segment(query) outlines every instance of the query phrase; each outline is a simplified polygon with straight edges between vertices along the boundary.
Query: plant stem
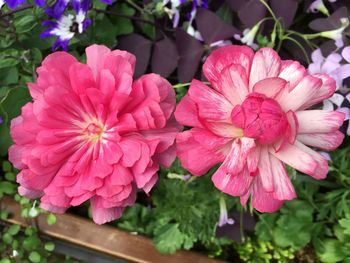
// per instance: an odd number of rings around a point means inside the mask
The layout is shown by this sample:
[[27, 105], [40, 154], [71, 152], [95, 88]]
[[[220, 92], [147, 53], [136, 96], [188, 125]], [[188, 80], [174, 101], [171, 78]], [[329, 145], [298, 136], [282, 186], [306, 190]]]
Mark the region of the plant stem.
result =
[[34, 7], [34, 5], [32, 4], [30, 5], [22, 6], [22, 7], [12, 10], [6, 13], [1, 14], [0, 17], [1, 18], [6, 17], [18, 12], [29, 9]]
[[136, 4], [131, 0], [126, 0], [125, 2], [137, 10], [141, 13], [145, 12], [144, 11], [143, 9]]

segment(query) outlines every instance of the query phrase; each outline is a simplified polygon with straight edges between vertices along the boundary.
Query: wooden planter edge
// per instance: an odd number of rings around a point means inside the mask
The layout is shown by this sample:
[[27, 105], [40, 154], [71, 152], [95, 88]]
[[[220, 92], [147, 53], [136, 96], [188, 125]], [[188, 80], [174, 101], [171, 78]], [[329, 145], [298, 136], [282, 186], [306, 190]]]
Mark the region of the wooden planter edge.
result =
[[[108, 225], [97, 225], [86, 219], [69, 214], [56, 215], [57, 221], [53, 226], [47, 225], [47, 216], [42, 214], [37, 217], [37, 225], [41, 233], [47, 236], [65, 241], [85, 248], [90, 249], [119, 258], [128, 260], [133, 262], [144, 263], [148, 262], [161, 263], [223, 263], [223, 261], [208, 258], [204, 255], [194, 252], [181, 250], [171, 255], [160, 254], [155, 248], [151, 240], [145, 237], [131, 234]], [[21, 216], [21, 205], [8, 197], [4, 197], [1, 201], [1, 209], [9, 212], [10, 216], [5, 222], [14, 224], [27, 225], [27, 222]]]

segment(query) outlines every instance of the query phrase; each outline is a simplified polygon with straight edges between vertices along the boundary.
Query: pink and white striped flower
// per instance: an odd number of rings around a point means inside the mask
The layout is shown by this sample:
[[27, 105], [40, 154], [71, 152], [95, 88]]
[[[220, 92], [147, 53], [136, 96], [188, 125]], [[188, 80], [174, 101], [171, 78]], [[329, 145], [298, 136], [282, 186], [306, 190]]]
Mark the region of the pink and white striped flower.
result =
[[98, 225], [121, 217], [124, 207], [132, 205], [135, 201], [137, 189], [143, 189], [147, 194], [158, 180], [157, 172], [160, 164], [170, 166], [175, 157], [175, 147], [174, 143], [176, 135], [181, 128], [176, 122], [173, 116], [175, 105], [175, 94], [171, 85], [163, 78], [154, 74], [145, 75], [133, 83], [133, 73], [135, 65], [135, 58], [132, 54], [118, 50], [112, 51], [104, 46], [92, 45], [86, 49], [87, 65], [80, 63], [72, 56], [65, 52], [57, 52], [49, 55], [38, 69], [38, 80], [28, 85], [33, 101], [23, 106], [21, 115], [11, 121], [11, 134], [15, 143], [9, 150], [9, 159], [20, 172], [17, 177], [20, 194], [30, 198], [41, 198], [41, 207], [52, 212], [62, 213], [71, 206], [76, 206], [90, 199], [92, 208], [93, 219]]
[[196, 176], [203, 175], [214, 165], [222, 163], [211, 179], [218, 189], [233, 196], [239, 196], [243, 206], [252, 195], [252, 206], [260, 212], [273, 212], [280, 208], [285, 200], [290, 200], [296, 197], [295, 191], [285, 168], [284, 163], [316, 179], [324, 179], [328, 171], [327, 159], [310, 147], [316, 147], [327, 151], [336, 149], [342, 142], [344, 135], [338, 131], [344, 120], [344, 114], [336, 111], [310, 110], [306, 109], [332, 96], [335, 90], [335, 81], [327, 75], [323, 74], [310, 75], [305, 68], [296, 61], [282, 60], [272, 48], [263, 48], [255, 53], [248, 46], [232, 46], [221, 47], [210, 55], [203, 66], [203, 72], [212, 85], [213, 89], [197, 80], [193, 80], [187, 94], [180, 102], [175, 112], [175, 116], [178, 122], [184, 125], [194, 127], [177, 135], [177, 153], [184, 167]]

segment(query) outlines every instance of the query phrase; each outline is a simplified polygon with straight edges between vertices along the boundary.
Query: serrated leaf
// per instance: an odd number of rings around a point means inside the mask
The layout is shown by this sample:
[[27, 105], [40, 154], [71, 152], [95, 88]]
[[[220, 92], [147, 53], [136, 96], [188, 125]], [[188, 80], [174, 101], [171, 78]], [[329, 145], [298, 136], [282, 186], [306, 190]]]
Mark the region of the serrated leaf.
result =
[[176, 252], [177, 249], [180, 249], [185, 239], [184, 236], [179, 229], [179, 224], [167, 224], [159, 229], [155, 234], [155, 238], [153, 240], [157, 249], [162, 253], [168, 253], [170, 254]]
[[338, 262], [342, 261], [345, 257], [344, 251], [342, 250], [342, 246], [343, 244], [339, 241], [335, 239], [325, 239], [316, 247], [316, 251], [318, 256], [320, 257], [321, 261], [329, 263]]

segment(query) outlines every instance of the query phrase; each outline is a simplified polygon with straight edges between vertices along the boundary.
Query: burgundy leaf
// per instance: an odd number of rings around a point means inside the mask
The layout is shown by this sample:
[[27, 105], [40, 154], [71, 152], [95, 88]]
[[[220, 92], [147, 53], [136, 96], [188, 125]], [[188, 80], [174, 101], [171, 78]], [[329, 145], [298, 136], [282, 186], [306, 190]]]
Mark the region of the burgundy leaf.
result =
[[177, 67], [178, 59], [178, 53], [176, 45], [172, 40], [166, 37], [165, 38], [155, 43], [155, 44], [153, 48], [153, 53], [151, 63], [153, 73], [157, 73], [164, 77], [168, 77], [175, 69]]
[[136, 78], [140, 76], [146, 72], [147, 68], [150, 58], [152, 45], [152, 41], [151, 41], [144, 37], [138, 34], [133, 33], [129, 35], [118, 38], [118, 43], [117, 48], [123, 50], [125, 50], [135, 55], [136, 57], [136, 66], [134, 75], [135, 77]]
[[204, 9], [199, 9], [196, 16], [196, 23], [198, 30], [201, 34], [206, 44], [210, 44], [216, 42], [220, 40], [224, 40], [230, 38], [232, 38], [236, 34], [241, 32], [231, 25], [229, 25], [224, 22], [214, 13], [208, 10]]
[[321, 18], [313, 20], [309, 25], [310, 28], [314, 30], [319, 32], [333, 30], [340, 27], [341, 25], [340, 19], [344, 17], [348, 17], [348, 12], [346, 7], [342, 7], [337, 10], [330, 16], [326, 18]]
[[244, 24], [246, 28], [250, 28], [252, 27], [262, 19], [265, 17], [266, 13], [266, 7], [258, 1], [256, 0], [248, 0], [246, 4], [238, 11], [238, 15], [243, 24]]
[[183, 83], [191, 81], [196, 72], [204, 51], [202, 44], [196, 39], [189, 35], [182, 29], [178, 28], [175, 33], [176, 37], [176, 43], [179, 54], [178, 67], [178, 76], [179, 82]]
[[283, 23], [285, 28], [289, 28], [293, 21], [293, 19], [297, 10], [298, 6], [298, 1], [296, 0], [282, 0], [284, 1], [278, 0], [270, 0], [271, 7], [272, 9], [275, 13], [277, 17], [279, 17], [283, 18]]
[[237, 12], [240, 9], [248, 2], [245, 0], [226, 0], [227, 4], [231, 7], [231, 9]]

